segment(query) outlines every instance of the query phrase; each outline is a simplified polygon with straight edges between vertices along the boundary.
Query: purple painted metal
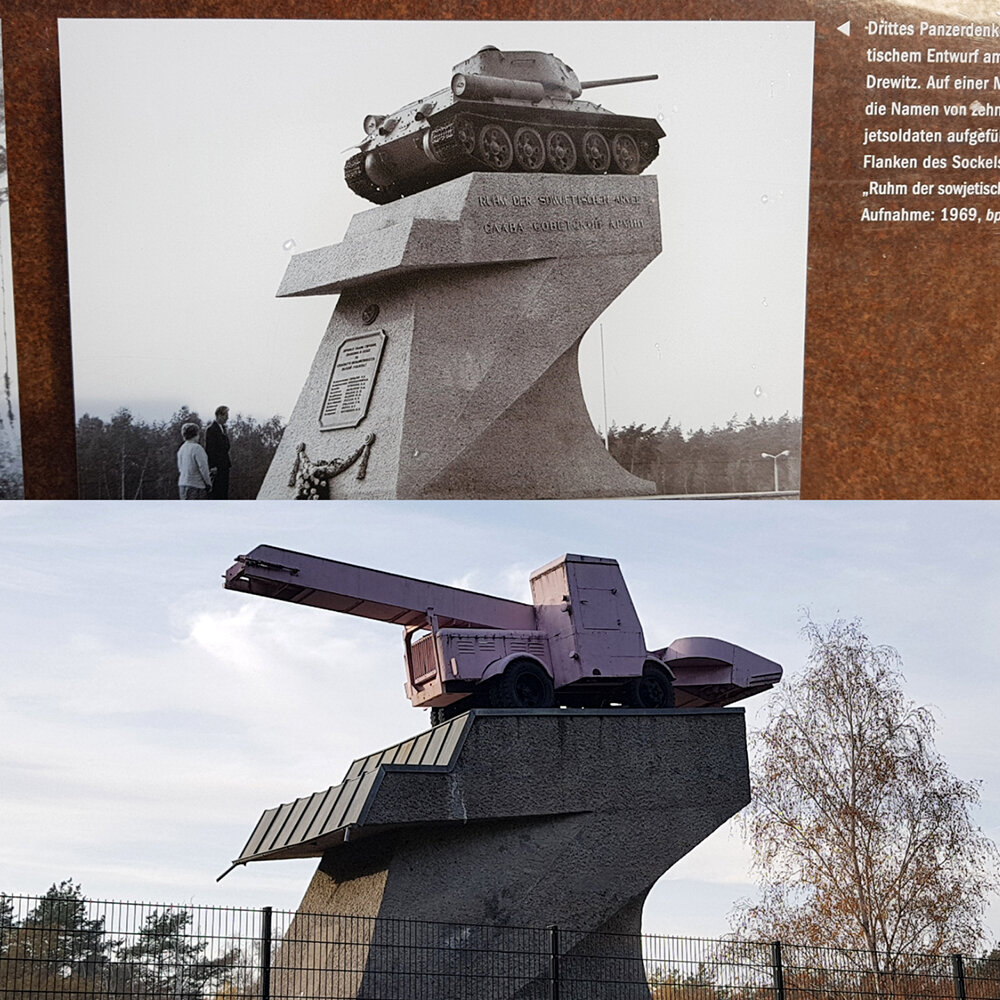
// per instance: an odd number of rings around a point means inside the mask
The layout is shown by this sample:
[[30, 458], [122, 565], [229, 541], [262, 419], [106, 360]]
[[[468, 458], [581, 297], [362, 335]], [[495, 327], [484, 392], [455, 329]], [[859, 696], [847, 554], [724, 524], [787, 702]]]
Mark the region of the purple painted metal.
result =
[[516, 629], [535, 629], [535, 613], [531, 605], [266, 545], [259, 545], [245, 555], [238, 556], [224, 577], [226, 588], [407, 626], [427, 626], [431, 614], [437, 617], [437, 627]]
[[617, 560], [577, 555], [565, 555], [534, 572], [531, 577], [531, 586], [540, 628], [547, 632], [556, 667], [554, 675], [556, 687], [591, 678], [612, 677], [623, 678], [641, 675], [644, 662], [649, 658], [640, 624]]
[[673, 669], [676, 706], [684, 707], [722, 706], [769, 689], [781, 680], [782, 669], [779, 664], [744, 648], [716, 638], [704, 637], [689, 637], [676, 640], [667, 647], [655, 652]]
[[[238, 558], [225, 575], [225, 588], [403, 625], [405, 630], [406, 693], [416, 707], [434, 707], [449, 716], [474, 705], [542, 708], [554, 703], [580, 707], [670, 707], [670, 681], [678, 707], [721, 706], [770, 688], [781, 679], [781, 666], [734, 644], [707, 637], [684, 638], [652, 653], [646, 647], [643, 632], [618, 563], [614, 559], [566, 554], [531, 575], [532, 605], [263, 545]], [[651, 682], [637, 682], [652, 673]]]

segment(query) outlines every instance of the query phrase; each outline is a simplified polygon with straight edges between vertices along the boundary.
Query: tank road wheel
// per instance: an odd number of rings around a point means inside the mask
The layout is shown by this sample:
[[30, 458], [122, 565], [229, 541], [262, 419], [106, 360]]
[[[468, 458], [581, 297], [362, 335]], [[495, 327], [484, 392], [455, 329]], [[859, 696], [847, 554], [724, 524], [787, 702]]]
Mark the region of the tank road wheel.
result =
[[518, 129], [514, 136], [514, 157], [519, 169], [528, 172], [537, 172], [543, 168], [545, 161], [545, 145], [541, 135], [535, 128], [523, 127]]
[[461, 162], [475, 151], [475, 132], [469, 121], [461, 115], [444, 124], [436, 126], [425, 132], [423, 140], [425, 153], [433, 160], [444, 165], [449, 165]]
[[552, 679], [545, 669], [533, 660], [515, 660], [508, 665], [503, 673], [494, 679], [490, 687], [490, 702], [493, 707], [504, 708], [550, 708], [554, 702], [554, 687]]
[[638, 174], [641, 168], [641, 164], [638, 146], [635, 139], [631, 135], [620, 133], [614, 136], [611, 146], [612, 156], [616, 167], [622, 174]]
[[589, 171], [596, 174], [603, 174], [609, 169], [611, 162], [611, 151], [608, 143], [604, 136], [597, 132], [591, 131], [584, 134], [581, 146], [582, 157]]
[[514, 148], [509, 135], [503, 127], [495, 124], [487, 124], [480, 129], [478, 146], [481, 159], [495, 171], [507, 171], [513, 163], [514, 155]]
[[577, 154], [571, 138], [568, 133], [560, 130], [554, 130], [548, 134], [546, 142], [547, 160], [556, 173], [570, 173], [574, 170], [577, 160]]
[[666, 670], [657, 663], [645, 663], [642, 676], [629, 679], [624, 688], [624, 703], [632, 707], [648, 709], [661, 709], [674, 707], [674, 693], [672, 683]]
[[463, 152], [467, 155], [474, 155], [476, 148], [476, 134], [475, 127], [472, 121], [463, 115], [460, 115], [455, 118], [454, 123], [455, 136], [459, 143]]

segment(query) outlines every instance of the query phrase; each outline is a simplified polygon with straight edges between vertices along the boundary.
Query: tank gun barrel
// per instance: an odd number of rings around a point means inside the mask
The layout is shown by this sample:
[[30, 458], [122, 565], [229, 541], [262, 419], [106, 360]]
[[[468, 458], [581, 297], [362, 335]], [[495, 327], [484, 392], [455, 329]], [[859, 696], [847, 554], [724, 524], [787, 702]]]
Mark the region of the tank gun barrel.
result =
[[607, 86], [647, 81], [658, 79], [658, 74], [629, 77], [613, 78], [589, 81], [583, 81], [579, 84], [582, 90]]

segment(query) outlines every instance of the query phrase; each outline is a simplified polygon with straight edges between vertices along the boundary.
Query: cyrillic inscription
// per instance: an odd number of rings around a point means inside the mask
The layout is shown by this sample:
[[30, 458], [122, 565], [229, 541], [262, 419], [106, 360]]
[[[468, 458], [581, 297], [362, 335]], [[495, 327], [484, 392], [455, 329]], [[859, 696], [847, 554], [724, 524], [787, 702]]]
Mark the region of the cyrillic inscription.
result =
[[[493, 193], [482, 194], [477, 197], [478, 209], [493, 210], [493, 217], [483, 219], [479, 224], [484, 234], [505, 237], [543, 233], [552, 234], [644, 229], [647, 223], [643, 216], [644, 199], [638, 194], [626, 193], [577, 192], [516, 195]], [[548, 218], [530, 217], [535, 213], [520, 211], [525, 210], [557, 210], [561, 214]], [[633, 216], [612, 215], [613, 211], [629, 211], [631, 208], [639, 211]]]
[[319, 418], [320, 427], [324, 430], [356, 426], [365, 418], [386, 339], [385, 331], [376, 331], [360, 336], [348, 338], [342, 342], [338, 350]]

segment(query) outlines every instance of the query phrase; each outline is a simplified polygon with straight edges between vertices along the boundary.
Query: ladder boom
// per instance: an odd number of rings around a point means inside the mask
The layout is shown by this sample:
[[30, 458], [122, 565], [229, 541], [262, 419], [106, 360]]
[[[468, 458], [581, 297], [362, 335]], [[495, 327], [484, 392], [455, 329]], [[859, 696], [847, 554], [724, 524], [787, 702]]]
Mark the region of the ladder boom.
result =
[[437, 628], [460, 627], [518, 630], [536, 628], [534, 606], [515, 601], [266, 545], [259, 545], [245, 555], [237, 556], [234, 564], [225, 574], [224, 588], [406, 626], [428, 626], [428, 611], [435, 615]]

